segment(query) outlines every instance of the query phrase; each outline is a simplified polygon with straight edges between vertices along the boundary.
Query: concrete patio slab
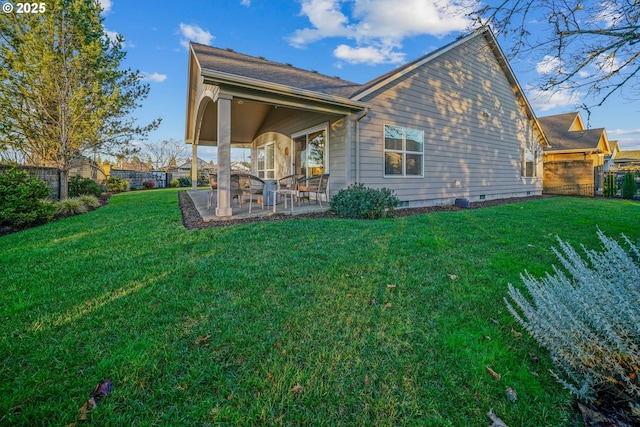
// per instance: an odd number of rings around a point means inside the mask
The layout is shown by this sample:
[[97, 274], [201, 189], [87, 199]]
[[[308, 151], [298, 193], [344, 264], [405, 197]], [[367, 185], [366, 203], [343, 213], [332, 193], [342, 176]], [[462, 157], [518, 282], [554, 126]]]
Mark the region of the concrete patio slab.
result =
[[323, 202], [321, 207], [313, 201], [309, 203], [303, 203], [299, 206], [295, 202], [292, 213], [290, 204], [285, 208], [281, 197], [276, 206], [276, 213], [273, 212], [273, 206], [265, 206], [263, 210], [260, 204], [254, 202], [252, 208], [252, 212], [249, 214], [249, 202], [244, 202], [242, 208], [236, 200], [232, 201], [233, 217], [218, 217], [215, 213], [215, 205], [208, 209], [209, 190], [187, 190], [187, 193], [193, 201], [195, 206], [204, 222], [217, 221], [227, 221], [237, 219], [244, 219], [254, 217], [260, 217], [276, 215], [297, 215], [318, 212], [329, 211], [329, 202]]

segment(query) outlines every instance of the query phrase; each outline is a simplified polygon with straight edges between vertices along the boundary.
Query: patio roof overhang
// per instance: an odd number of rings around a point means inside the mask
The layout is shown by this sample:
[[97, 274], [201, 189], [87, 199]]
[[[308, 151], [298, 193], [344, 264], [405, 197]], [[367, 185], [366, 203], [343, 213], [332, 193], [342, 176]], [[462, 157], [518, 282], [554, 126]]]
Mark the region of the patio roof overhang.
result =
[[217, 97], [221, 94], [232, 99], [231, 106], [231, 145], [236, 146], [250, 146], [265, 119], [273, 109], [282, 108], [346, 115], [364, 110], [368, 104], [362, 102], [323, 93], [226, 73], [207, 69], [201, 71], [200, 93], [206, 92], [201, 88], [208, 88], [213, 95], [205, 99], [197, 99], [195, 107], [199, 111], [194, 115], [201, 118], [192, 124], [195, 126], [187, 137], [187, 143], [194, 143], [204, 146], [218, 146], [218, 108]]

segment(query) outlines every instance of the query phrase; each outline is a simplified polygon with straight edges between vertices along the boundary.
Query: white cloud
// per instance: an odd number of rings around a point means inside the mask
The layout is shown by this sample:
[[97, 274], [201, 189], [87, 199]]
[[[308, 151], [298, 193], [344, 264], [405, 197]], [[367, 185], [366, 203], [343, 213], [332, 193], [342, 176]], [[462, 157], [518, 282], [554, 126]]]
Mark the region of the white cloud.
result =
[[196, 25], [190, 25], [182, 23], [180, 25], [180, 34], [184, 37], [180, 40], [180, 44], [188, 50], [189, 45], [189, 41], [193, 41], [202, 44], [208, 45], [215, 37], [209, 32]]
[[465, 14], [476, 0], [400, 0], [393, 2], [386, 0], [301, 0], [301, 14], [309, 19], [311, 27], [296, 30], [289, 39], [291, 46], [303, 47], [318, 40], [335, 37], [342, 37], [355, 41], [355, 48], [342, 43], [334, 50], [334, 54], [346, 62], [375, 64], [385, 62], [398, 62], [398, 58], [404, 58], [403, 54], [393, 50], [401, 48], [403, 39], [409, 37], [422, 35], [443, 36], [449, 33], [464, 30], [468, 27], [469, 22]]
[[337, 58], [353, 64], [363, 63], [373, 65], [383, 63], [399, 63], [404, 62], [404, 54], [397, 52], [393, 52], [387, 49], [374, 47], [375, 46], [359, 47], [354, 48], [343, 44], [334, 49], [333, 55]]
[[99, 3], [102, 8], [102, 13], [107, 13], [111, 10], [112, 6], [112, 1], [110, 0], [99, 0]]
[[552, 91], [544, 91], [531, 87], [527, 87], [525, 91], [529, 100], [530, 100], [534, 110], [545, 111], [559, 107], [574, 106], [579, 103], [582, 96], [582, 94], [568, 89], [555, 89]]
[[610, 141], [617, 140], [619, 145], [620, 150], [640, 150], [640, 129], [618, 129], [612, 130], [606, 129], [607, 134]]
[[167, 79], [167, 75], [163, 74], [160, 74], [156, 72], [152, 73], [143, 72], [142, 71], [143, 79], [141, 80], [150, 82], [159, 83], [163, 82]]
[[250, 0], [241, 0], [241, 4], [244, 6], [250, 6], [251, 2]]
[[554, 56], [545, 55], [543, 59], [536, 65], [536, 71], [540, 74], [556, 74], [560, 72], [562, 64], [559, 58]]
[[[112, 31], [105, 28], [104, 27], [104, 31], [106, 36], [111, 42], [112, 43], [116, 43], [119, 35], [120, 34], [116, 31]], [[127, 42], [126, 42], [123, 38], [121, 47], [124, 48], [131, 48], [135, 47], [133, 43]]]

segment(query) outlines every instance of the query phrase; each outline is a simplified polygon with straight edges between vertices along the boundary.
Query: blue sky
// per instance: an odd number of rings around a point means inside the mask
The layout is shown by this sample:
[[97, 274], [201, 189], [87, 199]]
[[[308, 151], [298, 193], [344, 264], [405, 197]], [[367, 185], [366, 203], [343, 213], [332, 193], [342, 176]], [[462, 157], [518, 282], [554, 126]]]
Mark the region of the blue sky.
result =
[[[108, 34], [123, 34], [127, 55], [123, 66], [142, 71], [151, 87], [150, 94], [136, 114], [141, 125], [157, 117], [162, 117], [162, 125], [148, 137], [152, 142], [170, 138], [184, 140], [188, 44], [189, 40], [281, 62], [359, 83], [364, 83], [394, 68], [452, 41], [467, 28], [464, 13], [451, 6], [446, 12], [438, 11], [434, 4], [442, 5], [444, 0], [191, 0], [176, 1], [155, 0], [100, 0], [103, 7], [104, 25]], [[616, 96], [604, 106], [593, 110], [589, 125], [594, 128], [605, 127], [610, 140], [618, 140], [622, 149], [640, 149], [640, 101], [628, 102]], [[524, 61], [510, 63], [538, 117], [574, 111], [586, 100], [559, 92], [551, 98], [537, 96], [532, 84], [545, 69], [545, 65]], [[211, 159], [213, 153], [200, 148], [199, 157]], [[504, 51], [509, 50], [503, 39], [498, 39]]]

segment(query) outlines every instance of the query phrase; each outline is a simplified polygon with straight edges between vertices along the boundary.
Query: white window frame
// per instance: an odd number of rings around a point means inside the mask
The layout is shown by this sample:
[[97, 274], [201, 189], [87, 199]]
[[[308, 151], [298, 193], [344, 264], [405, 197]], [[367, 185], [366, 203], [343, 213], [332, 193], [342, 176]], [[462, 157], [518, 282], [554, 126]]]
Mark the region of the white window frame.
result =
[[327, 174], [330, 173], [329, 166], [329, 123], [322, 123], [322, 124], [311, 127], [295, 133], [290, 135], [292, 151], [291, 162], [291, 170], [295, 172], [294, 167], [295, 158], [298, 154], [293, 152], [295, 149], [295, 145], [294, 141], [298, 138], [306, 135], [308, 145], [308, 135], [320, 131], [324, 131], [325, 137], [324, 145], [323, 162], [323, 173]]
[[[424, 140], [424, 130], [404, 126], [389, 124], [383, 124], [383, 174], [384, 178], [424, 178], [424, 149], [425, 145]], [[386, 128], [389, 127], [402, 128], [402, 149], [386, 149]], [[402, 155], [402, 174], [386, 174], [386, 157], [387, 153], [396, 153]], [[422, 151], [411, 151], [406, 149], [406, 130], [416, 131], [420, 132], [422, 136]], [[406, 168], [407, 162], [406, 160], [407, 154], [418, 155], [421, 157], [420, 166], [421, 173], [418, 175], [407, 175]]]
[[[256, 160], [256, 167], [257, 173], [259, 178], [264, 179], [275, 179], [275, 147], [275, 141], [272, 141], [257, 147]], [[268, 168], [268, 162], [267, 155], [269, 152], [269, 147], [271, 147], [272, 163], [272, 168]], [[265, 153], [263, 169], [260, 166], [260, 157], [259, 153], [262, 149]]]
[[[525, 178], [535, 178], [537, 175], [537, 151], [529, 148], [524, 148], [521, 152], [521, 176]], [[531, 173], [530, 176], [527, 172], [527, 164], [531, 163]]]

